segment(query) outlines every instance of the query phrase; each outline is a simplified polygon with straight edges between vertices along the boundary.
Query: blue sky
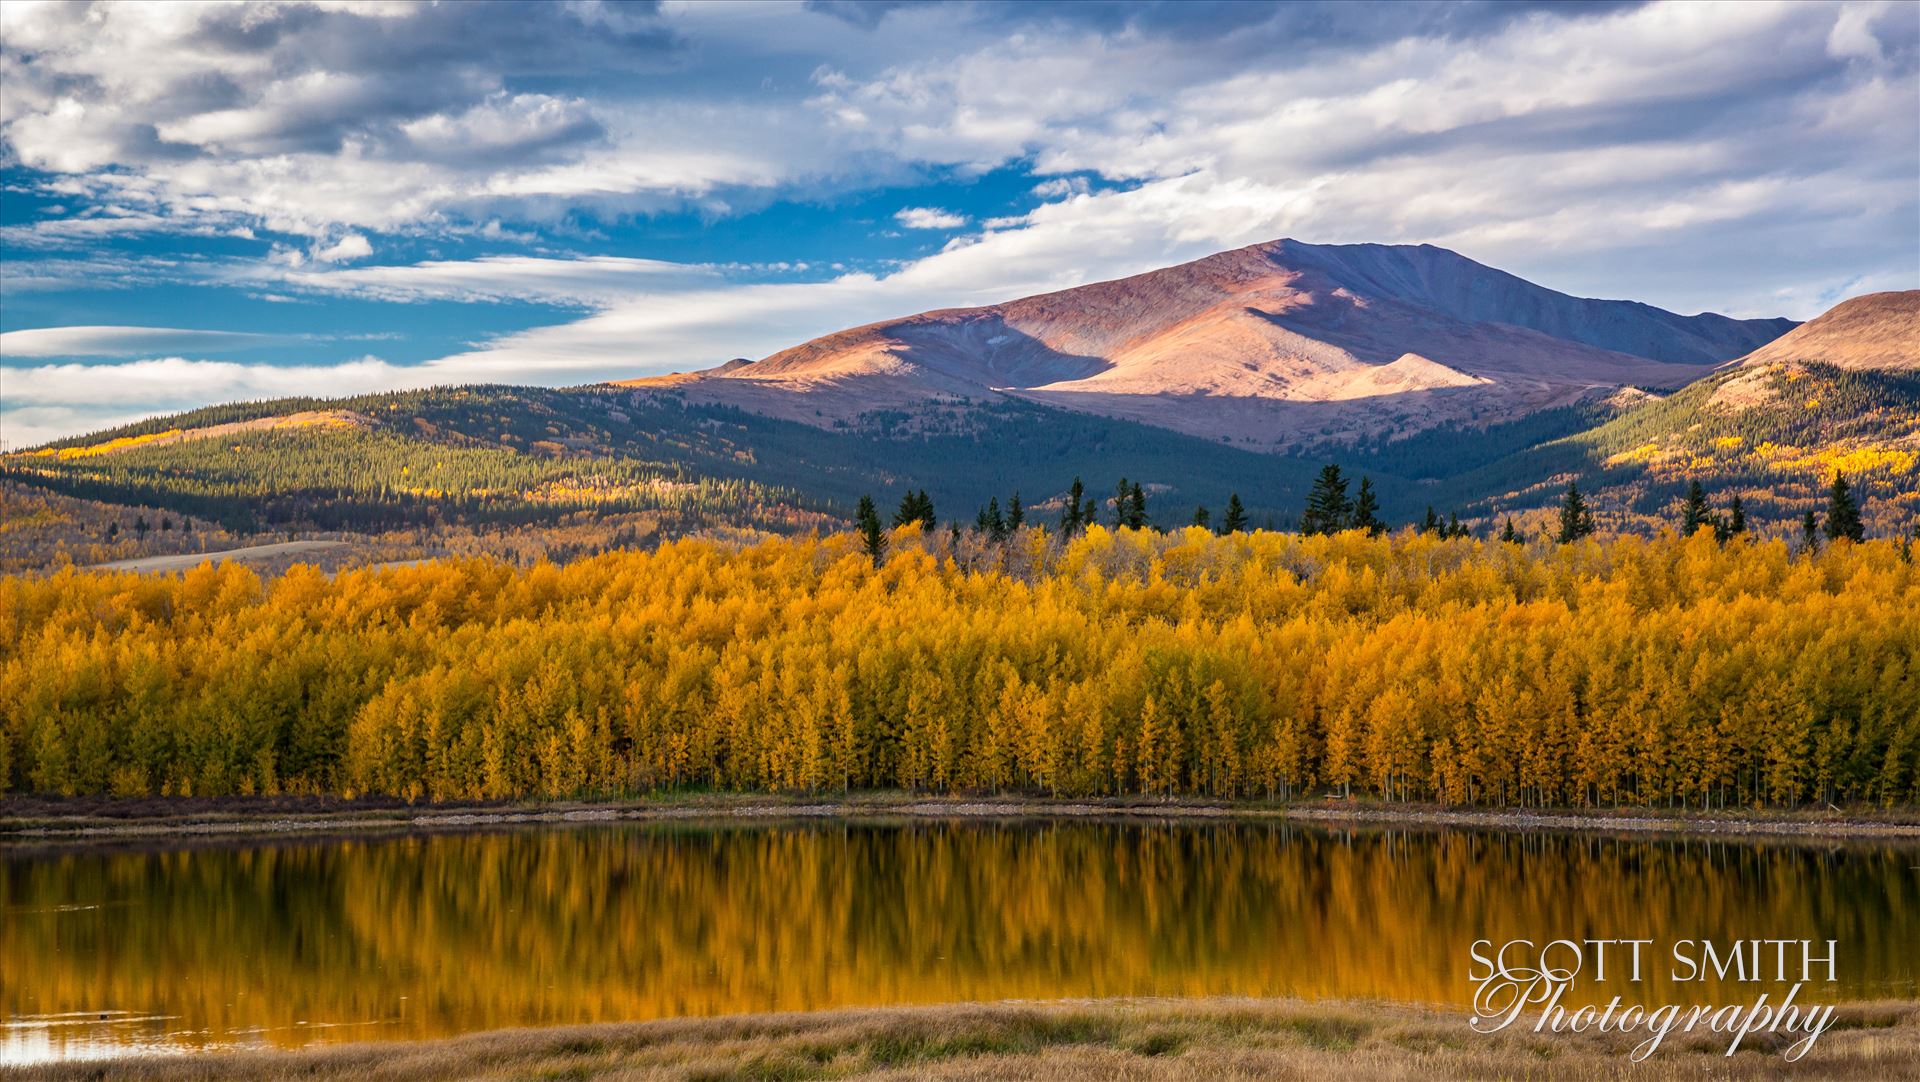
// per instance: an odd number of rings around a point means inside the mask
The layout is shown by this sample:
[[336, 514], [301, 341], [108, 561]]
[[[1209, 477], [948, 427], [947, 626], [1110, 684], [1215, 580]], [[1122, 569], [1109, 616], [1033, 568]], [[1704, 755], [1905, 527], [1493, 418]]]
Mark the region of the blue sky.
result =
[[935, 307], [981, 303], [1123, 275], [1262, 240], [1434, 242], [1572, 294], [1640, 299], [1679, 311], [1810, 317], [1847, 295], [1920, 285], [1920, 5], [1902, 4], [682, 4], [38, 4], [9, 0], [0, 20], [0, 439], [14, 448], [148, 414], [232, 399], [482, 381], [564, 384], [693, 368], [766, 353], [839, 327]]

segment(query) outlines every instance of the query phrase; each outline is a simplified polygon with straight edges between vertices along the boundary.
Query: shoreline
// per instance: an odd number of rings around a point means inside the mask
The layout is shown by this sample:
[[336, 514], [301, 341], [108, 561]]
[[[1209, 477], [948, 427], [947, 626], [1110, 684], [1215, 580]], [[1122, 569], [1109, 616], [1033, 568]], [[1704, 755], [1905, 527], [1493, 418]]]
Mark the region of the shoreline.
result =
[[1679, 811], [1651, 809], [1496, 809], [1333, 799], [1280, 803], [1128, 798], [1074, 800], [1020, 796], [938, 797], [884, 791], [825, 798], [748, 794], [689, 794], [623, 800], [418, 804], [389, 799], [354, 801], [328, 797], [136, 798], [0, 798], [0, 846], [172, 837], [194, 839], [456, 831], [527, 826], [695, 821], [852, 820], [860, 819], [983, 820], [1039, 819], [1152, 822], [1290, 822], [1326, 828], [1494, 829], [1615, 834], [1735, 836], [1754, 839], [1920, 841], [1920, 810]]
[[1838, 1007], [1834, 1025], [1799, 1063], [1783, 1061], [1794, 1035], [1757, 1032], [1729, 1058], [1724, 1034], [1672, 1033], [1645, 1064], [1628, 1058], [1643, 1034], [1581, 1033], [1536, 1034], [1526, 1019], [1503, 1031], [1481, 1035], [1467, 1028], [1468, 1009], [1352, 1000], [1124, 998], [902, 1006], [509, 1029], [414, 1041], [123, 1057], [0, 1069], [0, 1075], [76, 1082], [110, 1076], [150, 1082], [222, 1082], [227, 1079], [498, 1079], [884, 1078], [1073, 1080], [1114, 1077], [1165, 1079], [1288, 1078], [1586, 1080], [1694, 1076], [1721, 1079], [1911, 1079], [1920, 1060], [1920, 1002], [1856, 1003]]

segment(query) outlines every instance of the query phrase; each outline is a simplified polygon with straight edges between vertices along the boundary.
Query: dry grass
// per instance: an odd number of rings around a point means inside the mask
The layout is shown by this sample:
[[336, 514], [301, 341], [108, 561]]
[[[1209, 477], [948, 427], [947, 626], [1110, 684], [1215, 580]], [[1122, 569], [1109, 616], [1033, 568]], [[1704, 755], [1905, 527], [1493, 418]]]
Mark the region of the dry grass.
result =
[[1459, 1013], [1387, 1004], [1232, 1000], [1112, 1001], [874, 1009], [510, 1031], [411, 1044], [349, 1046], [296, 1052], [227, 1054], [53, 1066], [23, 1073], [55, 1080], [130, 1079], [146, 1082], [194, 1082], [236, 1079], [687, 1080], [714, 1079], [1183, 1079], [1591, 1080], [1683, 1077], [1705, 1079], [1920, 1079], [1920, 1003], [1846, 1007], [1807, 1059], [1788, 1065], [1777, 1052], [1784, 1042], [1757, 1041], [1728, 1059], [1718, 1038], [1671, 1038], [1654, 1059], [1636, 1067], [1625, 1056], [1632, 1039], [1594, 1035], [1472, 1034]]

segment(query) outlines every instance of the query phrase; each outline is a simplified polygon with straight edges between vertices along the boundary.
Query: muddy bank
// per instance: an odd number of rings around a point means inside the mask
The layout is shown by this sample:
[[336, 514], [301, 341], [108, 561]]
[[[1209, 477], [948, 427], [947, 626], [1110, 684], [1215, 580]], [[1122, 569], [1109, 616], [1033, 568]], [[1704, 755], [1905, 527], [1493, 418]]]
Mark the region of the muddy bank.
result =
[[851, 818], [938, 818], [942, 819], [1085, 818], [1151, 821], [1215, 820], [1292, 821], [1337, 827], [1509, 829], [1836, 839], [1920, 840], [1920, 809], [1670, 812], [1647, 809], [1514, 810], [1337, 800], [1283, 803], [1129, 799], [1064, 800], [1024, 797], [931, 797], [881, 792], [817, 798], [704, 794], [599, 802], [474, 802], [414, 805], [398, 799], [295, 796], [209, 798], [68, 798], [12, 797], [0, 799], [0, 842], [33, 843], [111, 839], [485, 829], [520, 825], [672, 820], [743, 820]]

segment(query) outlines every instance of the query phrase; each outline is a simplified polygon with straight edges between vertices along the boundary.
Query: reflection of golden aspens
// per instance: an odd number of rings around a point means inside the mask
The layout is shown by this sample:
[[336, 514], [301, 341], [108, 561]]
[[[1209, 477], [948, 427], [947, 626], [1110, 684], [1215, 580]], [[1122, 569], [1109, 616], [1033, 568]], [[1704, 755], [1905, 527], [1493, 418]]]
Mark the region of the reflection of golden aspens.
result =
[[[113, 1007], [173, 1018], [168, 1027], [214, 1043], [259, 1026], [271, 1042], [414, 1038], [512, 1026], [879, 1004], [1151, 995], [1220, 995], [1370, 998], [1465, 1005], [1470, 996], [1468, 946], [1480, 936], [1633, 935], [1660, 940], [1751, 935], [1843, 937], [1836, 985], [1822, 985], [1822, 998], [1913, 996], [1913, 974], [1900, 968], [1920, 952], [1920, 895], [1910, 851], [1504, 833], [1333, 832], [1276, 825], [1145, 826], [968, 822], [747, 827], [619, 827], [143, 853], [74, 853], [1, 864], [0, 1011], [10, 1016]], [[1676, 986], [1651, 964], [1644, 981], [1603, 988], [1638, 1002], [1748, 1000], [1761, 986], [1707, 980]], [[315, 1035], [315, 1024], [381, 1022]]]

